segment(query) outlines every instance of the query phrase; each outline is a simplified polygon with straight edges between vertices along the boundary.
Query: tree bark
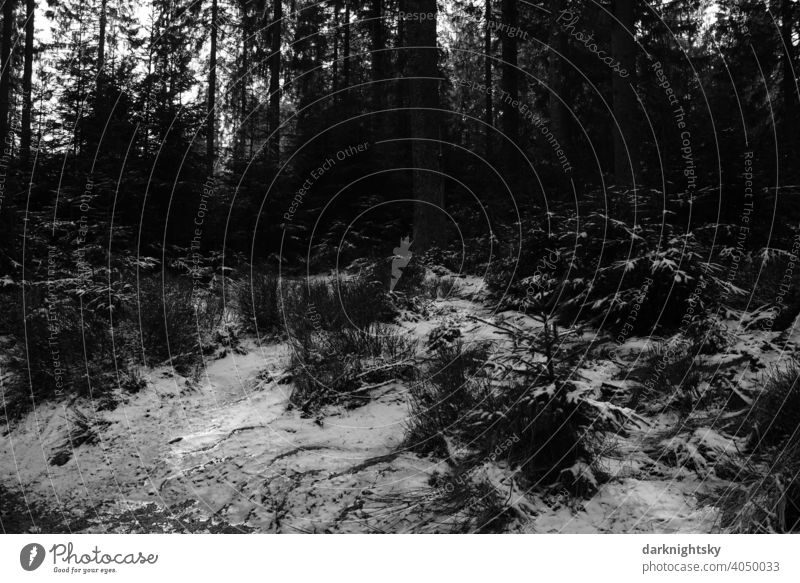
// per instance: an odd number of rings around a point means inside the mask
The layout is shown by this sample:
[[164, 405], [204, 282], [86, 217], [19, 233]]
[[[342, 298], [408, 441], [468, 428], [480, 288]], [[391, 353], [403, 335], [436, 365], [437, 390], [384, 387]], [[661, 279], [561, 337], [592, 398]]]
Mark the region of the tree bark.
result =
[[206, 127], [206, 141], [207, 171], [209, 176], [213, 175], [214, 171], [215, 155], [215, 134], [216, 130], [215, 117], [216, 93], [217, 40], [217, 31], [218, 9], [217, 0], [211, 0], [211, 29], [209, 67], [208, 80], [208, 95]]
[[[569, 113], [564, 103], [567, 99], [564, 92], [566, 86], [565, 82], [564, 57], [567, 45], [564, 33], [554, 17], [552, 25], [549, 44], [552, 49], [548, 55], [548, 83], [550, 87], [550, 93], [548, 97], [548, 105], [551, 128], [563, 151], [567, 152], [571, 151], [571, 134], [569, 126]], [[562, 11], [564, 4], [563, 0], [551, 0], [551, 14], [556, 15]]]
[[344, 53], [343, 64], [344, 89], [348, 88], [350, 85], [350, 77], [351, 65], [350, 61], [351, 47], [350, 12], [350, 0], [344, 0], [345, 7], [344, 26], [344, 45], [343, 49]]
[[[387, 37], [384, 21], [384, 0], [371, 0], [371, 11], [371, 73], [371, 105], [373, 111], [384, 111], [387, 107], [388, 102], [387, 95], [387, 87], [384, 81], [387, 76], [387, 54], [385, 50]], [[387, 113], [380, 113], [369, 116], [372, 140], [381, 140], [387, 133]], [[376, 162], [378, 167], [382, 167], [383, 160], [379, 158]]]
[[24, 51], [24, 63], [22, 88], [23, 94], [23, 106], [21, 120], [21, 133], [20, 152], [23, 163], [27, 165], [30, 155], [31, 144], [32, 88], [33, 48], [35, 29], [34, 23], [35, 7], [35, 0], [26, 0], [25, 46]]
[[614, 14], [616, 18], [612, 24], [612, 54], [629, 76], [623, 77], [616, 71], [612, 71], [613, 112], [616, 122], [612, 128], [614, 139], [614, 170], [615, 180], [618, 186], [629, 187], [635, 183], [639, 169], [636, 124], [636, 100], [632, 85], [635, 81], [636, 75], [634, 30], [635, 32], [634, 7], [633, 0], [614, 0]]
[[6, 139], [9, 132], [9, 122], [11, 82], [11, 47], [13, 34], [14, 16], [14, 0], [5, 0], [3, 4], [2, 44], [0, 47], [0, 68], [2, 71], [0, 74], [0, 154], [6, 147]]
[[[501, 8], [502, 23], [506, 32], [502, 34], [502, 47], [501, 104], [501, 124], [503, 133], [514, 142], [518, 140], [519, 122], [519, 110], [513, 104], [519, 97], [519, 79], [517, 67], [518, 45], [516, 36], [509, 35], [507, 31], [518, 24], [517, 0], [502, 0]], [[515, 149], [508, 141], [504, 139], [504, 148], [506, 152], [506, 160], [510, 161], [515, 155]]]
[[[782, 87], [784, 111], [784, 117], [786, 121], [794, 120], [797, 114], [798, 100], [794, 66], [795, 56], [792, 40], [794, 19], [793, 8], [791, 0], [781, 0], [781, 22], [780, 29], [784, 50], [781, 55], [782, 75]], [[797, 130], [791, 128], [791, 133]]]
[[339, 95], [336, 93], [339, 87], [339, 70], [340, 66], [339, 61], [339, 36], [340, 14], [340, 0], [336, 0], [333, 4], [333, 51], [332, 74], [332, 90], [334, 93], [334, 101], [339, 102]]
[[[406, 39], [408, 47], [422, 47], [409, 49], [407, 65], [410, 88], [409, 96], [410, 114], [410, 128], [414, 139], [412, 143], [412, 179], [414, 198], [418, 201], [415, 205], [413, 231], [413, 251], [420, 255], [432, 247], [441, 246], [445, 243], [444, 198], [444, 183], [440, 172], [440, 146], [434, 140], [440, 140], [439, 114], [430, 110], [439, 108], [439, 73], [437, 63], [438, 51], [437, 44], [436, 19], [406, 21]], [[437, 14], [437, 0], [407, 0], [406, 7], [410, 13]]]
[[493, 83], [492, 74], [491, 45], [492, 39], [491, 32], [492, 10], [492, 0], [485, 0], [485, 18], [484, 41], [484, 82], [486, 89], [484, 120], [485, 124], [485, 155], [488, 160], [491, 150], [491, 140], [493, 131]]
[[385, 57], [386, 37], [383, 19], [383, 0], [372, 0], [372, 40], [372, 85], [373, 107], [377, 110], [383, 109], [385, 105], [385, 88], [384, 84], [379, 82], [386, 76]]
[[101, 0], [101, 5], [99, 19], [99, 37], [97, 63], [97, 82], [100, 83], [101, 76], [104, 74], [106, 38], [107, 18], [107, 0]]
[[273, 0], [273, 18], [271, 26], [271, 52], [268, 59], [270, 76], [269, 89], [268, 124], [271, 135], [269, 147], [270, 157], [273, 163], [277, 164], [280, 158], [280, 88], [281, 51], [282, 11], [282, 0]]
[[239, 98], [240, 113], [239, 117], [241, 126], [240, 130], [242, 147], [246, 148], [249, 131], [245, 131], [249, 125], [247, 121], [248, 112], [247, 105], [247, 97], [249, 74], [249, 61], [248, 38], [250, 31], [249, 21], [246, 2], [241, 5], [242, 11], [242, 26], [241, 30], [242, 34], [242, 61], [240, 77], [240, 94]]

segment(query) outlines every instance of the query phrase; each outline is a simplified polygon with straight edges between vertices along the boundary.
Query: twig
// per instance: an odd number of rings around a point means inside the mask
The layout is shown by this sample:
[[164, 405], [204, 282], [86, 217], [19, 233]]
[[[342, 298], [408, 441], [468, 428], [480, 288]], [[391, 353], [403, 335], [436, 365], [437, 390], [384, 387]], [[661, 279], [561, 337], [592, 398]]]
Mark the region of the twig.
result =
[[523, 329], [516, 327], [512, 324], [510, 325], [515, 327], [513, 328], [509, 328], [496, 323], [488, 321], [476, 316], [472, 315], [467, 317], [470, 319], [473, 319], [506, 332], [515, 335], [520, 334], [525, 332]]
[[357, 375], [357, 378], [361, 378], [367, 375], [377, 371], [393, 367], [398, 366], [407, 362], [414, 360], [414, 357], [410, 357], [396, 362], [391, 362], [380, 366], [369, 369]]
[[360, 393], [367, 392], [374, 389], [380, 388], [389, 384], [396, 382], [396, 379], [390, 379], [385, 381], [378, 383], [361, 387], [350, 392], [349, 394], [352, 395]]

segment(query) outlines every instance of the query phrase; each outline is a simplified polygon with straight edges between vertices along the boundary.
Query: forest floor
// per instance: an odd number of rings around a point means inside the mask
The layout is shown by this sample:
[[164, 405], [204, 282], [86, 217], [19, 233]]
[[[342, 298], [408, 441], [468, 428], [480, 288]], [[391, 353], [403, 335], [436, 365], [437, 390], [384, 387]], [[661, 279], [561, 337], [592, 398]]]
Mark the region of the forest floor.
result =
[[[399, 380], [377, 387], [358, 408], [330, 407], [310, 419], [290, 406], [289, 347], [284, 343], [260, 343], [248, 338], [238, 351], [223, 351], [207, 362], [200, 379], [183, 378], [165, 367], [148, 371], [146, 389], [123, 398], [117, 409], [97, 413], [103, 421], [96, 443], [80, 444], [63, 465], [52, 465], [53, 454], [68, 441], [67, 403], [45, 403], [15, 425], [0, 429], [0, 488], [3, 530], [23, 532], [431, 532], [450, 530], [454, 520], [429, 503], [431, 475], [445, 471], [447, 462], [402, 450], [409, 409], [406, 381]], [[606, 478], [589, 498], [579, 498], [554, 489], [519, 490], [502, 461], [485, 464], [480, 471], [491, 473], [512, 506], [526, 510], [505, 529], [518, 532], [682, 532], [705, 533], [717, 530], [719, 513], [707, 496], [729, 484], [722, 469], [744, 449], [745, 437], [734, 437], [726, 423], [737, 415], [730, 402], [679, 413], [662, 403], [652, 403], [639, 412], [625, 434], [610, 435], [612, 445], [599, 461]], [[459, 328], [465, 339], [500, 339], [492, 323], [503, 321], [531, 329], [541, 324], [516, 312], [491, 313], [482, 300], [479, 280], [467, 279], [454, 299], [431, 300], [425, 315], [405, 313], [397, 324], [420, 340], [443, 321]], [[633, 338], [618, 346], [612, 339], [593, 343], [575, 373], [593, 386], [597, 399], [613, 402], [636, 386], [631, 374], [650, 340]], [[736, 330], [736, 343], [723, 354], [714, 355], [703, 364], [746, 402], [749, 387], [757, 387], [765, 368], [783, 356], [773, 344], [775, 333]]]

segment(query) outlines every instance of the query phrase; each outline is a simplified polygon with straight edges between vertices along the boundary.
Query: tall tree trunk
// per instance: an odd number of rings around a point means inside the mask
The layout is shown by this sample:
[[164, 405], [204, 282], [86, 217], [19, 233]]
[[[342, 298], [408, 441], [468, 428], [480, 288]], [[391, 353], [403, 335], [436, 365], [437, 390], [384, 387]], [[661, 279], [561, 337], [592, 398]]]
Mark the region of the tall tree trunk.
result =
[[386, 73], [385, 60], [386, 34], [383, 19], [383, 0], [372, 0], [372, 43], [372, 82], [373, 108], [377, 110], [383, 109], [385, 105], [385, 99], [386, 89], [383, 83], [377, 82], [385, 78]]
[[[568, 153], [571, 149], [571, 134], [569, 126], [569, 114], [564, 103], [567, 99], [564, 93], [566, 86], [564, 64], [566, 56], [560, 56], [565, 54], [567, 43], [562, 27], [553, 18], [549, 44], [552, 50], [548, 53], [548, 83], [550, 90], [548, 101], [549, 116], [552, 131], [563, 151]], [[562, 11], [564, 4], [564, 0], [551, 0], [551, 12], [554, 16]]]
[[[792, 41], [794, 17], [792, 4], [791, 0], [781, 0], [781, 22], [780, 29], [784, 50], [781, 55], [782, 75], [782, 87], [784, 111], [784, 117], [786, 121], [794, 120], [797, 114], [798, 103], [797, 86], [795, 77], [796, 73], [794, 68], [795, 64], [794, 46]], [[793, 127], [790, 131], [794, 133], [796, 131]]]
[[104, 74], [106, 38], [107, 18], [107, 0], [101, 0], [101, 3], [99, 19], [99, 37], [97, 61], [98, 83]]
[[0, 48], [0, 67], [1, 71], [0, 78], [0, 153], [6, 146], [6, 140], [9, 130], [9, 118], [11, 93], [11, 48], [13, 32], [14, 18], [14, 0], [4, 0], [3, 8], [2, 45]]
[[[412, 175], [414, 198], [419, 202], [415, 203], [413, 233], [413, 249], [416, 254], [420, 254], [435, 246], [440, 246], [445, 242], [444, 201], [444, 183], [440, 171], [440, 148], [434, 140], [440, 139], [439, 114], [431, 109], [439, 108], [439, 73], [437, 65], [438, 50], [437, 45], [436, 19], [406, 21], [407, 47], [425, 47], [409, 49], [407, 67], [410, 86], [409, 103], [411, 108], [410, 127], [412, 134], [412, 164], [414, 169]], [[437, 0], [406, 0], [406, 8], [411, 13], [437, 14]]]
[[83, 124], [81, 118], [81, 113], [84, 108], [86, 96], [84, 94], [84, 79], [83, 75], [84, 53], [85, 48], [83, 43], [85, 22], [84, 15], [84, 0], [80, 0], [77, 19], [79, 24], [78, 29], [76, 55], [77, 69], [76, 78], [77, 98], [75, 102], [74, 118], [75, 118], [73, 141], [73, 152], [74, 156], [73, 163], [76, 165], [81, 158], [83, 142]]
[[[502, 23], [506, 32], [502, 34], [502, 58], [503, 62], [501, 80], [501, 110], [502, 114], [501, 123], [503, 133], [511, 140], [516, 142], [518, 137], [519, 123], [519, 104], [513, 104], [519, 97], [519, 78], [517, 68], [518, 45], [516, 35], [510, 36], [507, 31], [512, 27], [516, 28], [518, 23], [517, 0], [502, 0], [501, 8]], [[506, 159], [509, 163], [515, 155], [515, 149], [508, 141], [504, 139], [504, 148], [507, 154]]]
[[336, 94], [339, 87], [339, 35], [340, 13], [340, 0], [336, 0], [333, 5], [333, 51], [332, 74], [332, 90], [334, 93], [334, 99], [337, 103], [340, 95]]
[[[387, 121], [387, 127], [391, 127], [391, 132], [397, 135], [406, 135], [410, 126], [411, 115], [408, 110], [409, 102], [409, 83], [403, 79], [408, 72], [408, 50], [402, 47], [409, 46], [406, 22], [404, 19], [398, 19], [395, 46], [399, 49], [393, 52], [396, 60], [392, 69], [395, 76], [399, 80], [396, 84], [396, 90], [393, 94], [393, 105], [401, 109], [393, 113]], [[405, 165], [411, 165], [411, 142], [387, 142], [388, 151], [394, 154], [386, 157], [403, 160]], [[407, 0], [397, 0], [397, 11], [407, 13]]]
[[217, 31], [218, 9], [217, 0], [211, 0], [211, 32], [208, 83], [208, 99], [206, 139], [207, 171], [209, 175], [213, 175], [214, 171], [215, 153], [215, 134], [216, 130], [215, 117], [216, 85], [217, 47]]
[[344, 54], [343, 65], [344, 87], [346, 90], [350, 85], [350, 77], [351, 65], [350, 61], [351, 41], [350, 18], [350, 0], [344, 0], [345, 7], [344, 28]]
[[[385, 111], [387, 104], [387, 88], [384, 82], [387, 76], [386, 57], [386, 32], [383, 19], [384, 15], [384, 5], [383, 0], [371, 0], [371, 15], [373, 19], [371, 23], [371, 44], [372, 52], [371, 56], [372, 96], [371, 103], [373, 111]], [[373, 140], [381, 140], [386, 133], [386, 113], [378, 113], [369, 117]], [[383, 158], [376, 158], [377, 167], [382, 167]]]
[[268, 124], [271, 137], [268, 146], [271, 159], [276, 165], [280, 158], [280, 134], [279, 130], [280, 120], [280, 79], [281, 57], [282, 0], [273, 0], [273, 20], [271, 26], [271, 52], [268, 59], [270, 75], [269, 90]]
[[493, 88], [492, 71], [491, 46], [492, 38], [491, 33], [492, 11], [492, 0], [485, 0], [485, 18], [484, 41], [484, 82], [486, 89], [484, 120], [485, 124], [485, 155], [487, 159], [491, 151], [491, 141], [493, 130]]
[[622, 77], [617, 71], [612, 71], [613, 112], [616, 122], [612, 128], [614, 139], [614, 168], [615, 182], [620, 186], [628, 187], [633, 185], [639, 171], [637, 134], [636, 129], [636, 100], [632, 85], [635, 81], [636, 75], [634, 32], [635, 28], [633, 0], [614, 0], [614, 14], [617, 19], [613, 21], [611, 39], [613, 57], [620, 63], [620, 67], [628, 72], [628, 76]]
[[241, 146], [241, 151], [245, 151], [249, 134], [247, 130], [249, 126], [247, 119], [248, 113], [247, 104], [247, 97], [249, 73], [249, 61], [248, 38], [250, 30], [246, 3], [242, 3], [242, 22], [241, 27], [242, 57], [241, 61], [239, 106], [240, 108], [239, 118], [240, 122], [240, 137], [239, 142]]
[[20, 152], [23, 163], [27, 164], [29, 160], [31, 143], [32, 85], [33, 48], [35, 29], [34, 23], [35, 7], [35, 0], [26, 0], [25, 44], [24, 53], [24, 63], [22, 89], [23, 93], [23, 104], [21, 124], [21, 135]]
[[519, 137], [519, 77], [517, 68], [518, 46], [516, 35], [510, 36], [509, 30], [518, 26], [518, 11], [517, 0], [501, 0], [501, 16], [503, 31], [499, 33], [501, 37], [501, 56], [502, 60], [500, 86], [500, 128], [504, 136], [501, 142], [502, 161], [501, 168], [506, 180], [514, 195], [518, 193], [521, 183], [521, 179], [518, 161], [519, 155], [515, 146]]

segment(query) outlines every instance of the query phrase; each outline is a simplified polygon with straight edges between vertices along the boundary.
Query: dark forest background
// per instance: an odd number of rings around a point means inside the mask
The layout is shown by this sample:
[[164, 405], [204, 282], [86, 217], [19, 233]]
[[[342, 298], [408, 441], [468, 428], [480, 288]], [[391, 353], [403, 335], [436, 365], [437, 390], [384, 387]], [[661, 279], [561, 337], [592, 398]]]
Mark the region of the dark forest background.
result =
[[[201, 0], [2, 0], [0, 140], [4, 144], [0, 201], [0, 271], [4, 329], [33, 393], [49, 395], [60, 390], [52, 349], [58, 345], [64, 385], [91, 392], [93, 372], [86, 362], [160, 362], [193, 351], [193, 340], [175, 340], [180, 318], [217, 317], [236, 282], [250, 292], [264, 273], [294, 276], [386, 260], [404, 237], [411, 237], [415, 261], [484, 276], [499, 308], [529, 309], [627, 334], [696, 326], [699, 316], [721, 309], [772, 309], [770, 326], [789, 325], [797, 311], [798, 282], [785, 269], [794, 260], [800, 151], [796, 68], [800, 3], [789, 0], [545, 1], [332, 0], [327, 2]], [[636, 303], [635, 325], [625, 327]]]

